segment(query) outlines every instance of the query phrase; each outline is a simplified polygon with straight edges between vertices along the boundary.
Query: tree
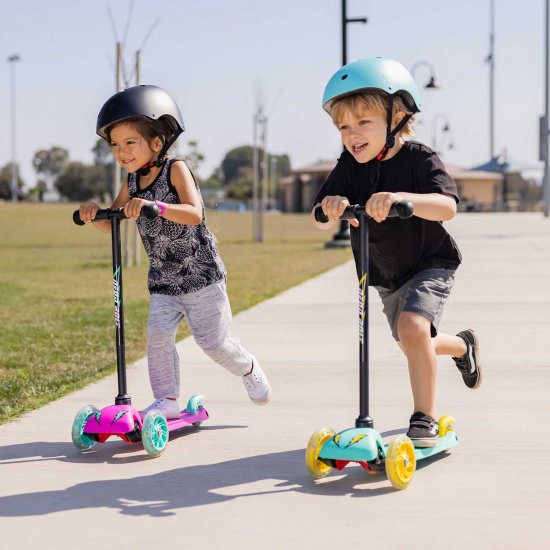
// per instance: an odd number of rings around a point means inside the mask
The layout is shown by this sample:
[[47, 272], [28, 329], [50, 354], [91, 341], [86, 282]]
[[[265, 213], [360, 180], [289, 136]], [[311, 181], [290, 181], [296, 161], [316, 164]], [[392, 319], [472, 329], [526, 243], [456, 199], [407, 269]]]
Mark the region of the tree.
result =
[[[12, 163], [10, 162], [0, 169], [0, 199], [11, 200], [12, 196], [11, 184], [12, 172]], [[18, 164], [16, 166], [17, 182], [17, 188], [21, 191], [24, 185], [23, 180], [19, 176]]]
[[62, 196], [66, 197], [70, 201], [80, 202], [99, 197], [104, 191], [101, 185], [102, 179], [101, 167], [86, 165], [81, 162], [77, 161], [67, 164], [63, 173], [56, 179], [56, 187]]
[[[220, 167], [216, 173], [220, 173], [222, 185], [228, 190], [228, 197], [242, 199], [252, 197], [253, 175], [253, 164], [254, 150], [252, 146], [240, 146], [229, 151], [225, 156]], [[271, 160], [276, 158], [276, 173], [279, 178], [287, 175], [290, 171], [290, 161], [288, 155], [268, 155], [268, 170], [271, 166]], [[258, 156], [260, 163], [260, 173], [259, 177], [262, 181], [261, 169], [263, 157], [263, 150], [259, 149]]]
[[198, 149], [198, 142], [191, 139], [188, 143], [189, 149], [188, 153], [184, 156], [186, 160], [190, 162], [191, 166], [194, 168], [194, 172], [198, 172], [200, 164], [204, 161], [205, 157]]
[[55, 146], [48, 150], [41, 150], [35, 153], [33, 160], [33, 166], [38, 175], [42, 175], [47, 184], [49, 189], [52, 189], [55, 179], [62, 174], [68, 161], [69, 155], [67, 149]]
[[114, 175], [114, 159], [111, 147], [107, 143], [104, 139], [99, 138], [96, 142], [92, 150], [94, 157], [94, 165], [98, 170], [98, 176], [97, 187], [99, 195], [112, 194], [112, 187]]
[[233, 181], [242, 177], [245, 169], [253, 167], [253, 147], [249, 146], [240, 146], [229, 151], [225, 156], [221, 164], [222, 183], [226, 186], [230, 184]]

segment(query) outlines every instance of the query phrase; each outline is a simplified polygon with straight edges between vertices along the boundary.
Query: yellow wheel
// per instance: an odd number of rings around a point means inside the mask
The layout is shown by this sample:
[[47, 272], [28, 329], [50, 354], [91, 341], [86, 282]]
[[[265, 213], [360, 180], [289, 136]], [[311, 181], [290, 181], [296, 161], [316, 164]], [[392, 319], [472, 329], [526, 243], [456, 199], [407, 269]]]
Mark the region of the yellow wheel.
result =
[[329, 439], [335, 435], [334, 430], [324, 427], [313, 433], [309, 440], [305, 453], [305, 462], [308, 469], [314, 478], [320, 478], [326, 476], [332, 468], [319, 460], [319, 453], [324, 443]]
[[397, 437], [391, 441], [387, 449], [387, 455], [385, 461], [386, 474], [393, 487], [397, 489], [405, 489], [412, 479], [416, 468], [416, 459], [414, 447], [412, 441], [404, 434]]
[[440, 417], [438, 422], [439, 432], [439, 437], [445, 437], [449, 432], [453, 431], [451, 424], [456, 420], [453, 417], [446, 415]]

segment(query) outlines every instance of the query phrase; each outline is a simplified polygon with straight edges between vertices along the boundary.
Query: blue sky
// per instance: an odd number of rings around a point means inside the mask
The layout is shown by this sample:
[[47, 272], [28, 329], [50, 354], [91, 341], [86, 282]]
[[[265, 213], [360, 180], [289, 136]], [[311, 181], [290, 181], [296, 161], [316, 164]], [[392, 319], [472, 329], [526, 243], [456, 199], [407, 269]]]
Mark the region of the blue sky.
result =
[[[135, 53], [153, 23], [159, 19], [141, 54], [141, 82], [165, 87], [178, 101], [188, 130], [179, 141], [179, 152], [186, 152], [188, 140], [196, 140], [207, 159], [199, 172], [206, 178], [230, 148], [252, 142], [252, 119], [260, 90], [269, 115], [268, 144], [269, 152], [289, 155], [294, 169], [322, 159], [336, 159], [341, 148], [338, 135], [320, 105], [324, 86], [341, 62], [341, 0], [208, 0], [135, 0], [126, 41], [125, 59], [129, 70]], [[110, 8], [119, 39], [123, 39], [130, 1], [40, 0], [2, 1], [0, 92], [0, 167], [11, 159], [9, 54], [18, 53], [22, 60], [16, 64], [17, 114], [17, 156], [25, 182], [32, 187], [36, 179], [31, 162], [35, 151], [56, 145], [68, 148], [71, 160], [91, 162], [97, 113], [105, 100], [114, 92], [114, 33], [108, 13]], [[439, 90], [421, 90], [424, 107], [416, 137], [430, 145], [434, 139], [433, 125], [436, 121], [436, 139], [448, 144], [440, 128], [445, 117], [450, 124], [454, 149], [444, 149], [444, 160], [467, 167], [486, 161], [489, 156], [489, 72], [484, 60], [489, 50], [489, 0], [462, 0], [456, 3], [439, 0], [405, 0], [379, 1], [348, 0], [348, 17], [368, 17], [368, 24], [348, 24], [348, 60], [377, 55], [395, 58], [409, 68], [419, 61], [429, 61], [443, 87]], [[496, 8], [495, 51], [496, 71], [495, 148], [527, 164], [538, 165], [538, 118], [544, 110], [544, 0], [498, 0]], [[420, 86], [428, 79], [429, 70], [421, 64], [413, 73]]]

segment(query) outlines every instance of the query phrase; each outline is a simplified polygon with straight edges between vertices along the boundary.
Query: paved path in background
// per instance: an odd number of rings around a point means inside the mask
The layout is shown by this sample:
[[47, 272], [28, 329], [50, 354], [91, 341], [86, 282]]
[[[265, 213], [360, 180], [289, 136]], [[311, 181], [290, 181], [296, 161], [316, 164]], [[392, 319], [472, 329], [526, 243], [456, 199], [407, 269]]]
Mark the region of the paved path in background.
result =
[[[439, 414], [453, 414], [461, 443], [453, 453], [420, 464], [409, 489], [395, 492], [384, 475], [371, 477], [359, 467], [350, 467], [315, 482], [310, 479], [303, 462], [304, 449], [313, 430], [327, 424], [337, 430], [352, 426], [358, 411], [356, 285], [353, 266], [350, 262], [234, 317], [233, 331], [260, 359], [273, 384], [272, 402], [264, 408], [249, 403], [240, 380], [232, 377], [202, 354], [190, 338], [180, 343], [184, 396], [200, 390], [212, 417], [200, 430], [174, 436], [161, 459], [149, 459], [140, 445], [130, 447], [117, 440], [96, 446], [91, 453], [79, 454], [70, 441], [71, 422], [77, 410], [85, 404], [107, 405], [116, 393], [116, 378], [111, 376], [0, 428], [0, 547], [8, 549], [121, 548], [288, 549], [389, 547], [394, 548], [502, 549], [548, 548], [550, 495], [550, 437], [550, 221], [537, 214], [462, 214], [447, 224], [465, 255], [441, 328], [448, 332], [473, 327], [480, 333], [485, 382], [477, 391], [467, 390], [449, 359], [440, 360], [438, 402]], [[412, 409], [406, 366], [390, 336], [378, 298], [371, 294], [371, 416], [384, 436], [405, 428]], [[139, 407], [152, 400], [144, 360], [129, 368], [129, 391]]]

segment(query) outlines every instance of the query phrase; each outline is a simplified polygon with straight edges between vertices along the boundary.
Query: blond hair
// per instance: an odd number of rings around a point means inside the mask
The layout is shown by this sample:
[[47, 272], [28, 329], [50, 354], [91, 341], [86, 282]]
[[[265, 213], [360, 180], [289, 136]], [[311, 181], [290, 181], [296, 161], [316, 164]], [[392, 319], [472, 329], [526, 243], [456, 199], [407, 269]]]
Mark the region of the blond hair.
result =
[[[373, 111], [380, 114], [385, 118], [388, 104], [388, 94], [382, 91], [372, 90], [372, 91], [353, 94], [337, 99], [332, 105], [331, 114], [334, 124], [338, 126], [342, 119], [345, 112], [349, 111], [355, 116], [359, 117], [366, 111]], [[408, 109], [401, 96], [394, 93], [392, 121], [398, 112], [402, 112], [408, 115], [413, 115], [412, 111]], [[415, 135], [413, 127], [415, 120], [412, 116], [399, 132], [399, 135], [410, 137]]]

